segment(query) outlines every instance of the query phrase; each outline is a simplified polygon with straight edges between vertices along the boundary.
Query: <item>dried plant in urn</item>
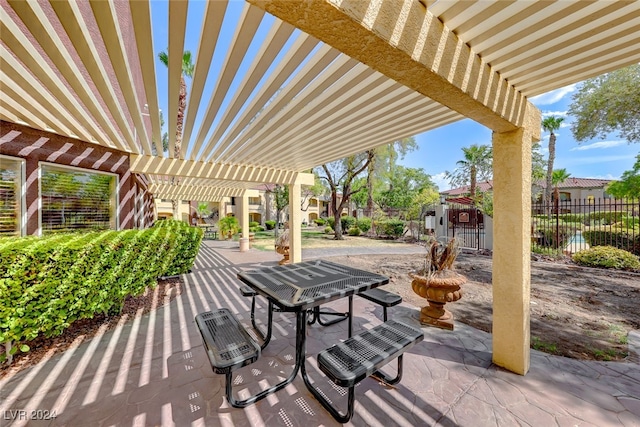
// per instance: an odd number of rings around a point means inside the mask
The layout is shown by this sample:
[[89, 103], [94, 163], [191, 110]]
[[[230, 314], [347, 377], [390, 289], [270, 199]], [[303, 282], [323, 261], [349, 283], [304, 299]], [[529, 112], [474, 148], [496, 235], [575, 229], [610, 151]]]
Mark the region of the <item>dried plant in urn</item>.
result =
[[453, 265], [460, 251], [457, 239], [451, 239], [446, 245], [433, 238], [427, 245], [427, 252], [423, 269], [409, 274], [412, 279], [412, 288], [414, 292], [428, 301], [428, 305], [422, 308], [420, 318], [421, 323], [436, 326], [441, 328], [453, 330], [453, 314], [444, 308], [446, 303], [459, 300], [462, 296], [461, 285], [467, 281], [466, 277], [454, 271]]

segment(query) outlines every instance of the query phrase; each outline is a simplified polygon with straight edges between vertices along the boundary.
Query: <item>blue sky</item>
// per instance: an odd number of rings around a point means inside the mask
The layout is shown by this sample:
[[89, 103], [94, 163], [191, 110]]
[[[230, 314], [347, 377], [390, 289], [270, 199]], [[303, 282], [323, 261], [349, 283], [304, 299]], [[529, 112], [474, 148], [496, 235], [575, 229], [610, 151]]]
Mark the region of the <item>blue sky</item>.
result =
[[[640, 144], [630, 144], [615, 135], [610, 135], [606, 138], [577, 143], [573, 137], [570, 128], [572, 118], [566, 114], [577, 85], [571, 85], [530, 99], [544, 114], [564, 117], [564, 123], [557, 133], [555, 169], [564, 168], [574, 177], [616, 179], [626, 170], [630, 170], [640, 149]], [[462, 148], [475, 144], [491, 144], [491, 130], [469, 119], [468, 119], [415, 136], [419, 146], [418, 150], [409, 154], [400, 163], [408, 167], [422, 168], [443, 191], [451, 187], [444, 179], [444, 173], [455, 169], [457, 161], [462, 158]], [[235, 30], [235, 25], [244, 5], [245, 1], [230, 1], [203, 95], [196, 119], [196, 124], [192, 138], [196, 136], [199, 122], [203, 117], [218, 74], [227, 52], [222, 46], [227, 46]], [[167, 49], [168, 1], [152, 1], [151, 5], [154, 45], [157, 52]], [[189, 2], [185, 49], [191, 51], [194, 58], [197, 54], [199, 38], [204, 14], [205, 2]], [[167, 113], [167, 68], [156, 59], [156, 70], [160, 108]], [[247, 55], [239, 68], [249, 68], [254, 53], [260, 48], [260, 36], [251, 45]], [[267, 14], [261, 25], [258, 35], [267, 33], [274, 19]], [[542, 152], [546, 159], [548, 152], [548, 133], [543, 133]], [[231, 94], [239, 83], [235, 80], [221, 107], [224, 110]]]
[[[635, 157], [640, 151], [640, 144], [629, 144], [615, 134], [603, 139], [599, 138], [579, 143], [574, 139], [570, 128], [573, 118], [567, 114], [572, 97], [579, 84], [564, 87], [530, 99], [530, 101], [540, 109], [544, 117], [550, 115], [564, 118], [562, 126], [556, 133], [556, 156], [553, 169], [565, 168], [572, 177], [587, 178], [618, 179], [624, 171], [631, 169], [635, 161]], [[457, 160], [462, 159], [462, 148], [475, 144], [491, 144], [491, 130], [469, 119], [464, 120], [415, 136], [420, 148], [406, 157], [401, 163], [409, 167], [422, 168], [429, 174], [441, 190], [450, 189], [449, 183], [444, 179], [444, 172], [455, 170]], [[542, 135], [541, 148], [546, 161], [548, 154], [548, 143], [549, 133], [544, 132]]]

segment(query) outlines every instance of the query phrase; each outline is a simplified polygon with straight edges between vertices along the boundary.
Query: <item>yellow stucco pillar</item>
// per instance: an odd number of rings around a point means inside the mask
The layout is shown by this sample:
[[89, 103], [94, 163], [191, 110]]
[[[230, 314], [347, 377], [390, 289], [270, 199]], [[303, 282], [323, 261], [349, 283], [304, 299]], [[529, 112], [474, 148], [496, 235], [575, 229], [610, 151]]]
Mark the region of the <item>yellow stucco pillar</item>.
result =
[[290, 246], [289, 250], [290, 256], [291, 263], [297, 263], [302, 261], [301, 248], [301, 232], [302, 224], [301, 201], [301, 184], [298, 182], [289, 185], [289, 233]]
[[243, 252], [249, 250], [249, 195], [245, 192], [240, 198], [240, 203], [238, 207], [239, 219], [242, 236], [240, 240], [240, 251]]
[[493, 259], [493, 363], [516, 373], [523, 375], [527, 373], [530, 363], [530, 232], [531, 206], [531, 155], [532, 133], [520, 127], [518, 130], [502, 133], [493, 132], [493, 163], [494, 225], [493, 236], [494, 240]]

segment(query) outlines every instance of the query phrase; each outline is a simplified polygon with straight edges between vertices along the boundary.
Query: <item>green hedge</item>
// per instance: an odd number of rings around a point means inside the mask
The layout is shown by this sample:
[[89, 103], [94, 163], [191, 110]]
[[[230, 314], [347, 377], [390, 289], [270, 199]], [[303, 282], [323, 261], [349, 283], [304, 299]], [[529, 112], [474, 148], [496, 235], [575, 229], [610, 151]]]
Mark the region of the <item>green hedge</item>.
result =
[[73, 322], [80, 319], [93, 317], [95, 313], [115, 313], [121, 310], [126, 296], [139, 295], [149, 286], [156, 286], [158, 277], [186, 273], [194, 263], [202, 237], [202, 230], [179, 221], [166, 220], [147, 230], [133, 230], [62, 234], [39, 238], [29, 237], [0, 240], [0, 343], [14, 343], [32, 340], [40, 334], [47, 336], [59, 335]]
[[356, 218], [355, 218], [351, 216], [342, 216], [341, 219], [341, 225], [343, 232], [343, 233], [356, 226], [356, 222], [357, 222]]
[[359, 219], [358, 218], [356, 225], [361, 231], [365, 233], [369, 231], [371, 227], [372, 223], [372, 219], [367, 217], [363, 217]]
[[640, 261], [637, 256], [623, 250], [609, 246], [598, 246], [592, 248], [580, 251], [573, 255], [573, 260], [579, 264], [594, 267], [619, 269], [632, 270], [640, 270]]
[[376, 234], [379, 236], [386, 236], [396, 238], [400, 237], [404, 232], [404, 221], [397, 219], [387, 219], [389, 220], [376, 221]]
[[265, 221], [266, 230], [271, 230], [275, 228], [276, 222], [275, 220], [269, 220]]
[[631, 229], [605, 226], [606, 227], [597, 227], [582, 233], [585, 240], [590, 246], [609, 246], [628, 251], [636, 255], [640, 256], [640, 227], [636, 227]]

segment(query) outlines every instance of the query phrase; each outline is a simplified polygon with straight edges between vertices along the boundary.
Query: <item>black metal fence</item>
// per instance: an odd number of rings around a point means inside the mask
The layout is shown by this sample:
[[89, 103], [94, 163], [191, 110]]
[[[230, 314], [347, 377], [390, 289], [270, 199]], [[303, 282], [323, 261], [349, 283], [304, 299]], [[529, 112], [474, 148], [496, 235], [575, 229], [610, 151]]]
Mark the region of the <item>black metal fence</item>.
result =
[[554, 201], [550, 204], [540, 203], [532, 203], [532, 224], [531, 229], [532, 251], [536, 253], [565, 253], [570, 254], [594, 246], [613, 246], [640, 255], [640, 199], [619, 200], [606, 198], [602, 199], [590, 198]]

